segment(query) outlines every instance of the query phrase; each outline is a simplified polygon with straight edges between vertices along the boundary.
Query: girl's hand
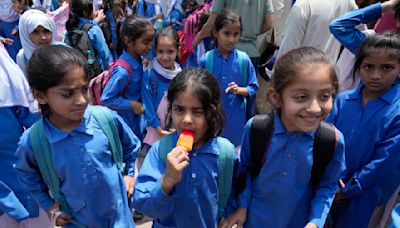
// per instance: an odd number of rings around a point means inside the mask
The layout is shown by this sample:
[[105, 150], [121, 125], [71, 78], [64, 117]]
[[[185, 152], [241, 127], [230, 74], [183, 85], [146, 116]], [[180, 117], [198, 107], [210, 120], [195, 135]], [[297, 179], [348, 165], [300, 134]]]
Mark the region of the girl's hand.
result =
[[106, 17], [103, 11], [103, 9], [101, 9], [97, 11], [97, 14], [95, 19], [93, 20], [96, 21], [98, 23], [103, 22]]
[[389, 12], [395, 12], [396, 8], [396, 5], [400, 4], [400, 0], [388, 0], [390, 1], [386, 1], [382, 3], [381, 4], [381, 9], [382, 13]]
[[308, 222], [304, 228], [317, 228], [319, 227], [315, 224], [310, 222], [309, 223]]
[[13, 31], [10, 32], [11, 35], [17, 36], [19, 33], [18, 29], [15, 28], [11, 30]]
[[59, 204], [56, 202], [47, 210], [47, 214], [50, 221], [53, 225], [58, 226], [64, 226], [70, 221], [72, 217], [69, 215], [61, 211], [60, 208]]
[[131, 176], [124, 176], [124, 180], [126, 188], [128, 199], [132, 197], [133, 191], [134, 190], [135, 178]]
[[13, 40], [9, 38], [0, 38], [0, 42], [8, 45], [12, 45], [13, 44]]
[[230, 93], [237, 94], [239, 86], [235, 83], [237, 82], [233, 82], [229, 83], [227, 88], [225, 89], [225, 93], [229, 93], [228, 92]]
[[229, 215], [227, 219], [222, 218], [219, 223], [218, 228], [230, 228], [236, 224], [237, 226], [235, 227], [242, 227], [246, 219], [247, 213], [247, 208], [242, 208], [238, 207], [233, 213]]
[[182, 173], [183, 169], [189, 165], [189, 157], [186, 148], [180, 146], [176, 146], [169, 154], [168, 152], [166, 163], [166, 169], [165, 173], [162, 178], [161, 182], [162, 188], [165, 193], [169, 195], [171, 192], [174, 186], [180, 181], [182, 177]]
[[144, 113], [144, 108], [142, 104], [142, 103], [132, 100], [130, 104], [135, 114], [140, 115]]
[[174, 129], [173, 131], [169, 130], [164, 130], [159, 126], [158, 125], [157, 129], [156, 129], [159, 136], [162, 137], [166, 135], [168, 135], [174, 132]]

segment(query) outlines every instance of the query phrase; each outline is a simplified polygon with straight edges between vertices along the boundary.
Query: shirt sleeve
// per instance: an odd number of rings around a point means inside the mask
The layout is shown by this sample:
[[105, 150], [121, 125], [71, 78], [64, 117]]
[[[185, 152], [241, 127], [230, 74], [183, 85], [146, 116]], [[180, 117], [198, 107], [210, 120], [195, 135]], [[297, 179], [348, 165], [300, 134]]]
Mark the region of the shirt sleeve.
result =
[[11, 188], [5, 184], [1, 179], [0, 182], [0, 211], [5, 213], [13, 219], [18, 222], [29, 217], [29, 213], [19, 200]]
[[108, 107], [115, 109], [127, 110], [131, 109], [130, 103], [132, 102], [119, 94], [125, 89], [129, 82], [129, 72], [121, 66], [118, 66], [112, 69], [110, 78], [101, 96], [101, 102]]
[[376, 143], [375, 155], [368, 164], [363, 167], [360, 172], [354, 174], [354, 176], [347, 182], [345, 187], [342, 191], [346, 198], [351, 198], [356, 197], [362, 194], [364, 190], [369, 188], [378, 183], [386, 177], [394, 168], [396, 164], [400, 157], [400, 120], [395, 120], [391, 123], [391, 127], [387, 131], [383, 139]]
[[332, 21], [329, 27], [330, 31], [335, 37], [343, 45], [354, 54], [356, 54], [363, 41], [366, 39], [366, 35], [362, 32], [357, 29], [356, 26], [361, 24], [365, 24], [373, 20], [379, 19], [381, 16], [381, 3], [376, 3], [371, 5], [364, 8], [359, 9], [348, 12], [342, 16]]
[[30, 112], [28, 108], [24, 107], [18, 107], [17, 114], [18, 119], [21, 124], [25, 127], [28, 128], [34, 124], [40, 118], [40, 114], [39, 112], [33, 113]]
[[145, 112], [144, 113], [144, 117], [148, 125], [149, 125], [155, 129], [159, 126], [161, 122], [160, 121], [157, 115], [156, 110], [158, 106], [154, 104], [153, 93], [157, 92], [155, 90], [154, 92], [150, 83], [149, 78], [152, 77], [152, 70], [146, 70], [143, 75], [143, 79], [142, 83], [143, 83], [141, 92], [142, 100]]
[[123, 161], [125, 164], [125, 169], [124, 174], [130, 176], [134, 176], [135, 168], [135, 160], [141, 148], [141, 143], [137, 136], [133, 133], [131, 129], [119, 115], [115, 112], [113, 112], [114, 118], [118, 129], [119, 137], [120, 138], [123, 151]]
[[256, 73], [255, 69], [249, 57], [246, 58], [247, 64], [247, 74], [248, 76], [246, 89], [247, 89], [249, 96], [250, 97], [254, 96], [259, 88], [258, 79], [257, 81]]
[[323, 227], [333, 201], [336, 192], [338, 188], [338, 181], [345, 169], [345, 149], [344, 138], [341, 132], [337, 129], [338, 137], [338, 141], [336, 145], [336, 150], [332, 159], [325, 169], [323, 176], [319, 184], [315, 190], [315, 195], [311, 202], [311, 208], [309, 220], [310, 222], [315, 224], [319, 227]]
[[16, 155], [18, 159], [15, 166], [19, 180], [24, 189], [32, 194], [35, 199], [46, 212], [55, 202], [49, 195], [49, 190], [47, 186], [42, 178], [37, 164], [34, 158], [29, 138], [30, 130], [27, 130], [22, 136], [19, 143], [17, 148]]
[[113, 59], [110, 51], [107, 45], [103, 34], [100, 28], [96, 25], [94, 25], [88, 32], [89, 38], [97, 55], [98, 60], [103, 69], [108, 69], [109, 64], [111, 63]]
[[165, 172], [165, 164], [163, 164], [158, 155], [159, 141], [154, 143], [147, 155], [141, 168], [136, 181], [133, 199], [133, 207], [139, 211], [149, 216], [154, 219], [158, 219], [169, 216], [173, 211], [173, 207], [175, 198], [173, 190], [171, 195], [167, 195], [162, 189], [161, 183], [161, 179]]
[[307, 22], [310, 16], [310, 9], [309, 5], [303, 5], [305, 4], [309, 4], [304, 1], [300, 2], [296, 2], [291, 9], [287, 20], [285, 34], [278, 53], [277, 58], [278, 59], [289, 51], [300, 47], [303, 41], [306, 32]]

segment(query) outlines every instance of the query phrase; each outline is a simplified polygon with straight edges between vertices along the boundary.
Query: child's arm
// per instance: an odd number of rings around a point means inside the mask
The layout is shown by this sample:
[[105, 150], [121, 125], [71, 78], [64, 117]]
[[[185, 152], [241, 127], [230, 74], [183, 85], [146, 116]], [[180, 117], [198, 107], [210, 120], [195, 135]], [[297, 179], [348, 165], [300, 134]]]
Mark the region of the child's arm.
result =
[[124, 176], [125, 183], [128, 194], [128, 198], [132, 197], [133, 192], [134, 182], [135, 160], [140, 150], [141, 146], [141, 142], [132, 131], [130, 128], [116, 112], [113, 113], [121, 142], [122, 147], [123, 151], [123, 162], [125, 163]]
[[139, 112], [140, 107], [143, 111], [143, 107], [140, 102], [133, 100], [127, 99], [120, 95], [121, 92], [124, 91], [127, 85], [131, 79], [133, 78], [129, 79], [128, 71], [122, 67], [116, 66], [112, 71], [109, 81], [106, 86], [101, 96], [101, 102], [108, 107], [118, 110], [124, 110], [137, 109], [135, 113]]
[[[157, 106], [154, 102], [153, 94], [157, 93], [152, 87], [150, 82], [150, 78], [155, 76], [153, 72], [153, 70], [147, 70], [143, 73], [142, 88], [141, 93], [143, 105], [144, 107], [144, 116], [146, 123], [155, 129], [160, 126], [161, 123], [158, 117], [156, 112]], [[156, 81], [157, 81], [158, 84], [158, 78]]]
[[[178, 159], [187, 161], [188, 158], [185, 158], [184, 154], [180, 156], [175, 156], [178, 154], [174, 148], [175, 152], [169, 156], [175, 155], [174, 159], [168, 157], [165, 165], [160, 159], [158, 150], [160, 141], [154, 143], [149, 151], [139, 172], [135, 185], [135, 189], [133, 199], [133, 207], [145, 214], [155, 219], [157, 219], [168, 216], [173, 212], [174, 202], [175, 198], [174, 194], [167, 194], [166, 190], [171, 193], [170, 188], [177, 179], [172, 172], [180, 173], [174, 168], [178, 168], [175, 165], [180, 164], [179, 169], [183, 169], [184, 164], [178, 163]], [[168, 176], [164, 178], [164, 173], [168, 172]], [[167, 169], [171, 170], [171, 165], [173, 170], [174, 171], [165, 171]], [[182, 152], [182, 147], [177, 151]], [[164, 189], [162, 186], [162, 182], [164, 182]], [[165, 181], [161, 180], [165, 179]]]
[[319, 184], [315, 190], [315, 195], [311, 202], [311, 208], [309, 218], [309, 222], [306, 227], [315, 227], [315, 225], [322, 228], [324, 224], [328, 214], [333, 200], [336, 192], [338, 188], [337, 184], [340, 177], [345, 169], [344, 139], [342, 133], [337, 130], [338, 136], [338, 141], [336, 145], [336, 150], [332, 159], [327, 166], [321, 179]]
[[29, 217], [29, 213], [22, 203], [20, 201], [11, 188], [5, 183], [1, 180], [2, 178], [0, 180], [0, 211], [1, 211], [6, 214], [14, 220], [18, 222], [19, 222]]
[[103, 34], [99, 26], [95, 25], [88, 31], [88, 35], [91, 42], [92, 46], [95, 51], [97, 55], [98, 60], [101, 65], [103, 69], [108, 69], [109, 64], [111, 63], [113, 59], [110, 51], [106, 42]]
[[397, 119], [390, 123], [384, 123], [390, 126], [386, 131], [385, 135], [380, 141], [375, 144], [375, 155], [367, 165], [366, 165], [349, 180], [346, 184], [344, 189], [342, 189], [342, 193], [347, 199], [359, 196], [367, 189], [381, 182], [386, 176], [390, 174], [393, 169], [400, 158], [400, 120]]
[[225, 90], [226, 94], [228, 92], [235, 94], [237, 94], [243, 96], [247, 96], [251, 97], [254, 96], [259, 88], [258, 80], [257, 79], [255, 69], [248, 55], [246, 59], [245, 59], [247, 67], [247, 80], [246, 85], [240, 86], [236, 83], [242, 83], [240, 82], [233, 82], [229, 83], [227, 88]]
[[347, 13], [332, 21], [329, 27], [330, 31], [340, 43], [353, 53], [356, 54], [362, 42], [366, 39], [366, 35], [355, 27], [361, 24], [365, 24], [369, 22], [380, 18], [382, 12], [381, 3], [376, 3], [371, 5], [364, 8], [354, 10]]

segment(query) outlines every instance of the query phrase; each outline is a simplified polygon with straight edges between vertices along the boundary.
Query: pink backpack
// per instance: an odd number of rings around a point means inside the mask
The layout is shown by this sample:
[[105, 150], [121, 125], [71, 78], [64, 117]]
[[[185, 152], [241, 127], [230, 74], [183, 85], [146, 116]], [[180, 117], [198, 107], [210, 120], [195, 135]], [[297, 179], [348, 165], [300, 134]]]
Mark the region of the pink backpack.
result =
[[123, 91], [118, 95], [122, 96], [126, 90], [128, 86], [131, 74], [132, 74], [132, 69], [128, 62], [122, 59], [118, 59], [114, 61], [109, 65], [109, 69], [102, 72], [102, 73], [95, 77], [91, 79], [89, 83], [88, 96], [93, 105], [102, 105], [101, 100], [101, 96], [111, 76], [112, 69], [117, 66], [121, 66], [122, 67], [128, 71], [128, 82]]

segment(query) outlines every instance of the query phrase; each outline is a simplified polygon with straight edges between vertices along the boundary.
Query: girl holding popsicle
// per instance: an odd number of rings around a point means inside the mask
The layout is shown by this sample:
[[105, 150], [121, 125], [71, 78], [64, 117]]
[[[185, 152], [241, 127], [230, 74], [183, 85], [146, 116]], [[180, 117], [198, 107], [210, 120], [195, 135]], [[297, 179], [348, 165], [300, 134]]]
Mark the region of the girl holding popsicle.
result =
[[252, 100], [256, 93], [259, 87], [255, 71], [250, 59], [246, 53], [238, 50], [234, 47], [240, 38], [242, 31], [242, 25], [240, 16], [236, 13], [228, 9], [224, 9], [216, 16], [213, 34], [217, 38], [218, 47], [206, 53], [200, 60], [200, 66], [206, 69], [215, 76], [221, 89], [221, 94], [222, 106], [226, 114], [226, 123], [221, 135], [229, 139], [236, 147], [240, 145], [246, 122], [246, 102]]
[[[188, 227], [194, 224], [203, 227], [216, 227], [219, 220], [224, 211], [220, 209], [219, 201], [221, 197], [218, 181], [223, 180], [230, 182], [228, 178], [224, 179], [224, 172], [219, 172], [220, 154], [224, 154], [221, 144], [222, 139], [232, 158], [232, 170], [237, 161], [234, 151], [234, 146], [227, 140], [217, 136], [221, 133], [223, 126], [223, 113], [220, 101], [220, 94], [218, 82], [210, 73], [202, 69], [191, 69], [184, 70], [171, 80], [167, 98], [169, 102], [167, 120], [177, 131], [162, 138], [153, 144], [147, 155], [137, 178], [134, 192], [133, 203], [134, 208], [155, 219], [152, 227]], [[170, 146], [172, 148], [163, 156], [162, 150]], [[172, 144], [167, 146], [166, 139], [171, 138]]]

